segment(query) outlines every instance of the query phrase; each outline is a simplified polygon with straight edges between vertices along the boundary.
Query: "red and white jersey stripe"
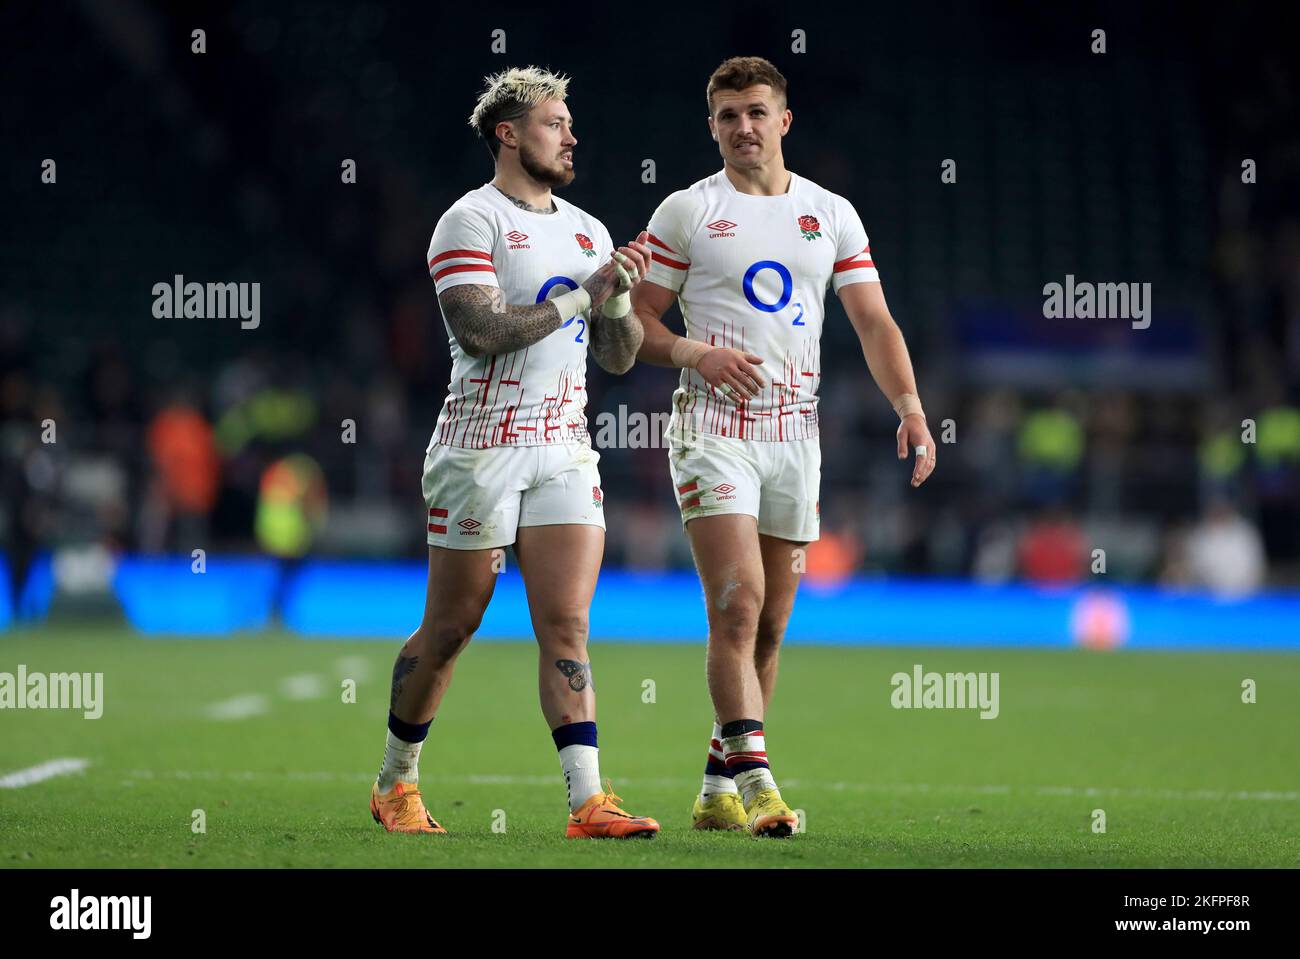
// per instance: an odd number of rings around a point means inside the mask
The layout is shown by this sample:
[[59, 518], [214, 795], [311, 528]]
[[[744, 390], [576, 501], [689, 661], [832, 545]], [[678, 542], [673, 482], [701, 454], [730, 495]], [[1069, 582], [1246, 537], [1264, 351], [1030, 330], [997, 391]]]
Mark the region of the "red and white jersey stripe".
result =
[[739, 408], [715, 392], [694, 370], [684, 368], [674, 396], [669, 435], [684, 439], [692, 431], [760, 441], [798, 440], [818, 435], [818, 391], [820, 383], [820, 340], [824, 317], [824, 298], [828, 286], [837, 293], [848, 284], [880, 281], [861, 220], [849, 201], [793, 173], [786, 193], [775, 197], [741, 194], [722, 171], [670, 196], [656, 209], [648, 227], [653, 256], [647, 280], [676, 292], [689, 338], [747, 351], [763, 358], [761, 369], [767, 384], [762, 394]]
[[[501, 288], [505, 305], [526, 305], [550, 299], [576, 288], [613, 253], [613, 244], [606, 229], [598, 220], [556, 196], [555, 213], [533, 213], [515, 206], [494, 186], [487, 184], [462, 196], [439, 220], [427, 253], [428, 268], [439, 294], [464, 283]], [[472, 448], [590, 441], [585, 414], [588, 313], [568, 318], [564, 326], [527, 348], [502, 355], [471, 357], [463, 351], [447, 325], [452, 370], [448, 393], [428, 447], [438, 444]]]

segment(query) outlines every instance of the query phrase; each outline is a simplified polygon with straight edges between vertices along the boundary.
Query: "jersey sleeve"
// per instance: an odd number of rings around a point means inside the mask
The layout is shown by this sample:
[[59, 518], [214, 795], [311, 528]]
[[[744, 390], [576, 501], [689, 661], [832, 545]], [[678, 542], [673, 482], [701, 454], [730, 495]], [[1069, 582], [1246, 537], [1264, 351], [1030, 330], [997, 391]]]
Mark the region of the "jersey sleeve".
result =
[[611, 236], [603, 223], [597, 221], [598, 228], [597, 233], [599, 240], [597, 247], [597, 251], [598, 255], [595, 261], [598, 265], [602, 265], [611, 259], [616, 248]]
[[689, 253], [690, 220], [692, 205], [687, 191], [680, 191], [671, 195], [661, 203], [652, 216], [648, 228], [652, 260], [646, 279], [675, 293], [680, 291], [685, 281], [690, 264]]
[[837, 218], [838, 223], [835, 259], [831, 281], [833, 290], [838, 293], [842, 287], [859, 282], [880, 282], [869, 247], [869, 240], [858, 213], [846, 199], [836, 196]]
[[499, 286], [492, 261], [495, 228], [487, 216], [464, 203], [453, 206], [443, 215], [436, 226], [428, 252], [428, 266], [438, 293], [455, 286], [467, 284], [478, 284], [493, 287]]

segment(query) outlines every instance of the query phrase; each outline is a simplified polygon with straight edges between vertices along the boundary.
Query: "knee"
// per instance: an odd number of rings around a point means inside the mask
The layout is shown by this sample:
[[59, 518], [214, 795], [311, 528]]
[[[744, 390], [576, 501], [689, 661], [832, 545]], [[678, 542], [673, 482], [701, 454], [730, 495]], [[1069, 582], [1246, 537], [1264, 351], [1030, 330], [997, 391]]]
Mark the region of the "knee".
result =
[[585, 659], [589, 628], [588, 610], [579, 608], [549, 610], [537, 617], [534, 624], [539, 643], [547, 650], [556, 654], [569, 654], [568, 658]]
[[711, 638], [733, 646], [748, 647], [754, 643], [759, 626], [762, 597], [756, 589], [741, 583], [728, 583], [712, 601], [710, 611], [710, 626]]
[[784, 638], [788, 616], [781, 616], [761, 615], [758, 622], [755, 649], [755, 660], [760, 666], [773, 660], [777, 657], [782, 642]]
[[422, 624], [408, 639], [402, 655], [426, 658], [438, 669], [454, 660], [469, 642], [481, 621], [483, 611], [461, 610], [439, 618], [438, 622]]

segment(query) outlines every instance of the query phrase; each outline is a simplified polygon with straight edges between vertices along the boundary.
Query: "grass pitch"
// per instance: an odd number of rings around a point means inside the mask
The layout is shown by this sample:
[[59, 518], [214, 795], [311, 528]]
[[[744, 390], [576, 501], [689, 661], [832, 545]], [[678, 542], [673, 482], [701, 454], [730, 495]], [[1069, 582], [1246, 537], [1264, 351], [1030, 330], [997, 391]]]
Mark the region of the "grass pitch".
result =
[[[664, 830], [651, 842], [565, 841], [565, 806], [555, 751], [537, 703], [535, 644], [475, 641], [467, 650], [421, 757], [422, 791], [450, 836], [389, 836], [369, 818], [367, 793], [382, 756], [391, 664], [401, 641], [306, 641], [276, 631], [224, 640], [144, 639], [121, 627], [52, 627], [0, 634], [0, 671], [103, 672], [103, 718], [87, 721], [77, 711], [0, 710], [0, 777], [56, 759], [85, 759], [85, 771], [0, 791], [0, 866], [9, 867], [940, 867], [1199, 867], [1300, 866], [1300, 656], [979, 649], [787, 647], [767, 731], [774, 771], [789, 804], [803, 811], [807, 832], [784, 841], [692, 832], [689, 810], [703, 767], [711, 717], [700, 645], [592, 643], [603, 770], [632, 812], [658, 818]], [[889, 677], [917, 663], [927, 670], [1000, 673], [1000, 716], [983, 721], [974, 710], [894, 710]], [[1244, 679], [1258, 682], [1258, 703], [1240, 701]], [[343, 680], [356, 681], [356, 703], [343, 703]], [[1092, 828], [1099, 808], [1105, 815], [1105, 833]], [[207, 832], [191, 830], [200, 809]]]

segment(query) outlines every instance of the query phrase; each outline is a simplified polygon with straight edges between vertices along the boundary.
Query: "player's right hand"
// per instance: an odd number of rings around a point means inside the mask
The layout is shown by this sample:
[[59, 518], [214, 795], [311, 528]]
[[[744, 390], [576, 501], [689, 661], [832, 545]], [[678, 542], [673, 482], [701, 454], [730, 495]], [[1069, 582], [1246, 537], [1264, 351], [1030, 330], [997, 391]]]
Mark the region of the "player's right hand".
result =
[[611, 259], [585, 279], [581, 285], [591, 297], [591, 309], [601, 306], [610, 296], [615, 294], [619, 285], [615, 261]]
[[613, 258], [590, 275], [582, 284], [591, 298], [591, 308], [600, 307], [609, 297], [625, 293], [645, 276], [648, 271], [651, 260], [650, 250], [647, 244], [649, 233], [643, 230], [628, 246], [619, 247], [616, 252], [617, 260]]
[[757, 397], [766, 386], [766, 382], [754, 365], [762, 363], [762, 359], [754, 354], [727, 347], [716, 347], [701, 358], [696, 367], [697, 372], [712, 386], [720, 391], [735, 405], [739, 406], [750, 399]]

